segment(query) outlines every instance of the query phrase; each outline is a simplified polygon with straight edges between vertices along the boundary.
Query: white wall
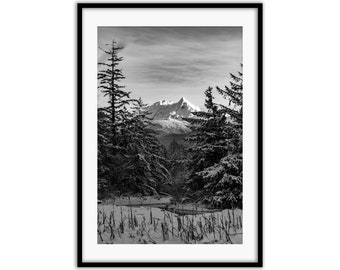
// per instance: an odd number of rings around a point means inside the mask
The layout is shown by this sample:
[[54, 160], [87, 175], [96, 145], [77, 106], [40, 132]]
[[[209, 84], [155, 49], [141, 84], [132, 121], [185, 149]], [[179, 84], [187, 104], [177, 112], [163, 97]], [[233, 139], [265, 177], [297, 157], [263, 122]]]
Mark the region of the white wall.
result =
[[[265, 157], [264, 162], [264, 269], [339, 269], [340, 218], [339, 214], [340, 164], [340, 81], [340, 37], [339, 33], [340, 17], [340, 1], [277, 1], [264, 1], [264, 124]], [[75, 4], [70, 0], [59, 1], [2, 1], [0, 20], [0, 117], [1, 121], [0, 158], [0, 192], [1, 218], [0, 227], [1, 269], [75, 269], [76, 244], [75, 203], [76, 181], [75, 136], [76, 72], [75, 55], [76, 47]]]

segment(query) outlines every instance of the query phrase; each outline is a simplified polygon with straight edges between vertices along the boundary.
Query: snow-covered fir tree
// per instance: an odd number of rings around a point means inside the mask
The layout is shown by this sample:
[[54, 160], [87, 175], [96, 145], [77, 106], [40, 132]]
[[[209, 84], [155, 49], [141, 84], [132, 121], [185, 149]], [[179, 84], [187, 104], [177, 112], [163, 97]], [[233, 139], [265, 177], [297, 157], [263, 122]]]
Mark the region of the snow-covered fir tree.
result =
[[130, 93], [124, 90], [125, 86], [121, 85], [121, 81], [125, 78], [122, 71], [119, 67], [120, 62], [123, 61], [123, 57], [118, 56], [119, 51], [124, 48], [117, 46], [115, 41], [112, 41], [112, 43], [107, 45], [110, 48], [105, 49], [100, 48], [108, 57], [106, 62], [102, 62], [98, 63], [99, 66], [104, 68], [98, 70], [98, 88], [104, 95], [108, 97], [108, 106], [102, 109], [107, 113], [111, 120], [113, 138], [118, 126], [119, 126], [124, 119], [124, 117], [127, 113], [126, 106], [129, 105], [130, 100], [129, 99]]
[[98, 191], [99, 197], [106, 197], [115, 194], [137, 193], [142, 194], [155, 194], [168, 182], [169, 173], [166, 167], [166, 161], [164, 157], [164, 150], [156, 138], [156, 133], [150, 127], [150, 121], [147, 116], [146, 110], [146, 106], [141, 99], [135, 100], [130, 98], [130, 93], [124, 90], [125, 86], [121, 85], [121, 81], [125, 78], [120, 68], [118, 67], [123, 58], [118, 56], [119, 51], [124, 48], [116, 46], [116, 42], [113, 41], [104, 52], [108, 57], [106, 62], [99, 63], [100, 66], [105, 68], [98, 70], [98, 88], [104, 95], [108, 97], [108, 106], [98, 109]]
[[225, 86], [225, 89], [217, 88], [218, 93], [222, 95], [227, 101], [228, 105], [217, 104], [212, 100], [214, 99], [211, 86], [205, 91], [207, 112], [202, 112], [194, 113], [198, 118], [191, 121], [193, 125], [195, 132], [188, 140], [192, 145], [188, 148], [191, 153], [191, 162], [189, 166], [191, 170], [191, 174], [187, 182], [188, 194], [193, 194], [193, 197], [215, 206], [228, 207], [234, 208], [238, 207], [242, 208], [242, 111], [243, 87], [242, 74], [240, 71], [237, 76], [230, 74], [231, 77], [230, 86]]
[[98, 109], [98, 192], [99, 196], [105, 196], [110, 192], [112, 192], [112, 188], [116, 186], [118, 180], [117, 176], [121, 165], [121, 152], [124, 148], [121, 139], [121, 132], [125, 127], [125, 120], [129, 114], [127, 107], [129, 105], [130, 101], [129, 97], [130, 93], [124, 90], [125, 86], [121, 85], [121, 81], [125, 78], [118, 64], [124, 59], [118, 56], [119, 51], [124, 48], [117, 46], [114, 40], [111, 44], [107, 44], [107, 49], [99, 48], [106, 54], [106, 61], [98, 63], [99, 66], [97, 80], [98, 78], [98, 88], [104, 95], [108, 97], [108, 105]]
[[126, 120], [126, 128], [122, 130], [122, 137], [124, 146], [122, 172], [119, 176], [120, 188], [122, 192], [138, 193], [142, 195], [151, 195], [158, 194], [158, 191], [162, 189], [164, 185], [168, 184], [169, 177], [169, 173], [166, 167], [166, 160], [164, 157], [164, 151], [162, 146], [156, 138], [156, 132], [150, 128], [150, 119], [148, 118], [147, 105], [139, 98], [138, 100], [134, 100], [132, 108], [133, 111], [130, 118]]
[[213, 100], [212, 89], [210, 86], [205, 92], [206, 99], [205, 104], [207, 111], [194, 112], [195, 117], [197, 118], [185, 119], [190, 122], [194, 132], [187, 140], [189, 147], [187, 148], [190, 154], [188, 168], [191, 172], [189, 179], [186, 184], [188, 189], [188, 195], [205, 202], [209, 202], [211, 195], [209, 191], [207, 194], [206, 185], [208, 184], [205, 178], [200, 173], [204, 171], [207, 168], [214, 165], [223, 157], [227, 154], [226, 145], [221, 144], [224, 140], [223, 133], [223, 127], [225, 120], [225, 115], [217, 115], [217, 106]]

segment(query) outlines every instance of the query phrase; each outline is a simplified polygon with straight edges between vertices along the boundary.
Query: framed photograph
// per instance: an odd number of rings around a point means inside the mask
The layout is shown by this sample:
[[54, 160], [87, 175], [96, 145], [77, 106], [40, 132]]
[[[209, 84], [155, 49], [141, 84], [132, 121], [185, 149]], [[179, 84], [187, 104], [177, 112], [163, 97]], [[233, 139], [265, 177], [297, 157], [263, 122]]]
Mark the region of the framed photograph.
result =
[[77, 262], [80, 267], [261, 267], [263, 259], [262, 248], [262, 68], [262, 4], [258, 3], [161, 3], [78, 3], [77, 10], [78, 60], [78, 212], [77, 239], [78, 247]]

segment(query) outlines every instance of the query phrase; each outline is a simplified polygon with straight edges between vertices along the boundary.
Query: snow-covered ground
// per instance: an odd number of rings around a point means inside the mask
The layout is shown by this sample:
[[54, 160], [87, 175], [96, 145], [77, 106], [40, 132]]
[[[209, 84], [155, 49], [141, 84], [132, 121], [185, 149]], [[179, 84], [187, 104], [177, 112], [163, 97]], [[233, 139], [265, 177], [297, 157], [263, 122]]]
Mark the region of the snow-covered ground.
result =
[[180, 216], [168, 211], [153, 207], [136, 207], [118, 206], [110, 204], [108, 205], [98, 205], [98, 227], [97, 236], [99, 244], [242, 244], [242, 210], [225, 210], [218, 212], [195, 215], [190, 215]]

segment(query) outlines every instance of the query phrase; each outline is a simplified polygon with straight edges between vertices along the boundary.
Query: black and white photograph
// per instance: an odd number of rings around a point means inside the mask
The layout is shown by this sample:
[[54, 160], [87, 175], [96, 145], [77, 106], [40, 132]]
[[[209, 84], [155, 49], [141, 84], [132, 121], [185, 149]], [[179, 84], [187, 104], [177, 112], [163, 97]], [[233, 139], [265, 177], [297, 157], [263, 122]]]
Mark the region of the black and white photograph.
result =
[[243, 93], [243, 86], [242, 27], [106, 27], [98, 27], [98, 84], [97, 95], [98, 153], [97, 190], [98, 198], [97, 233], [98, 244], [209, 244], [242, 245], [243, 239]]
[[78, 265], [106, 266], [163, 265], [169, 263], [178, 266], [261, 266], [262, 255], [262, 4], [85, 4], [79, 4], [78, 14], [79, 66], [80, 75], [78, 79], [81, 111], [81, 165], [78, 169], [81, 175], [78, 181]]

